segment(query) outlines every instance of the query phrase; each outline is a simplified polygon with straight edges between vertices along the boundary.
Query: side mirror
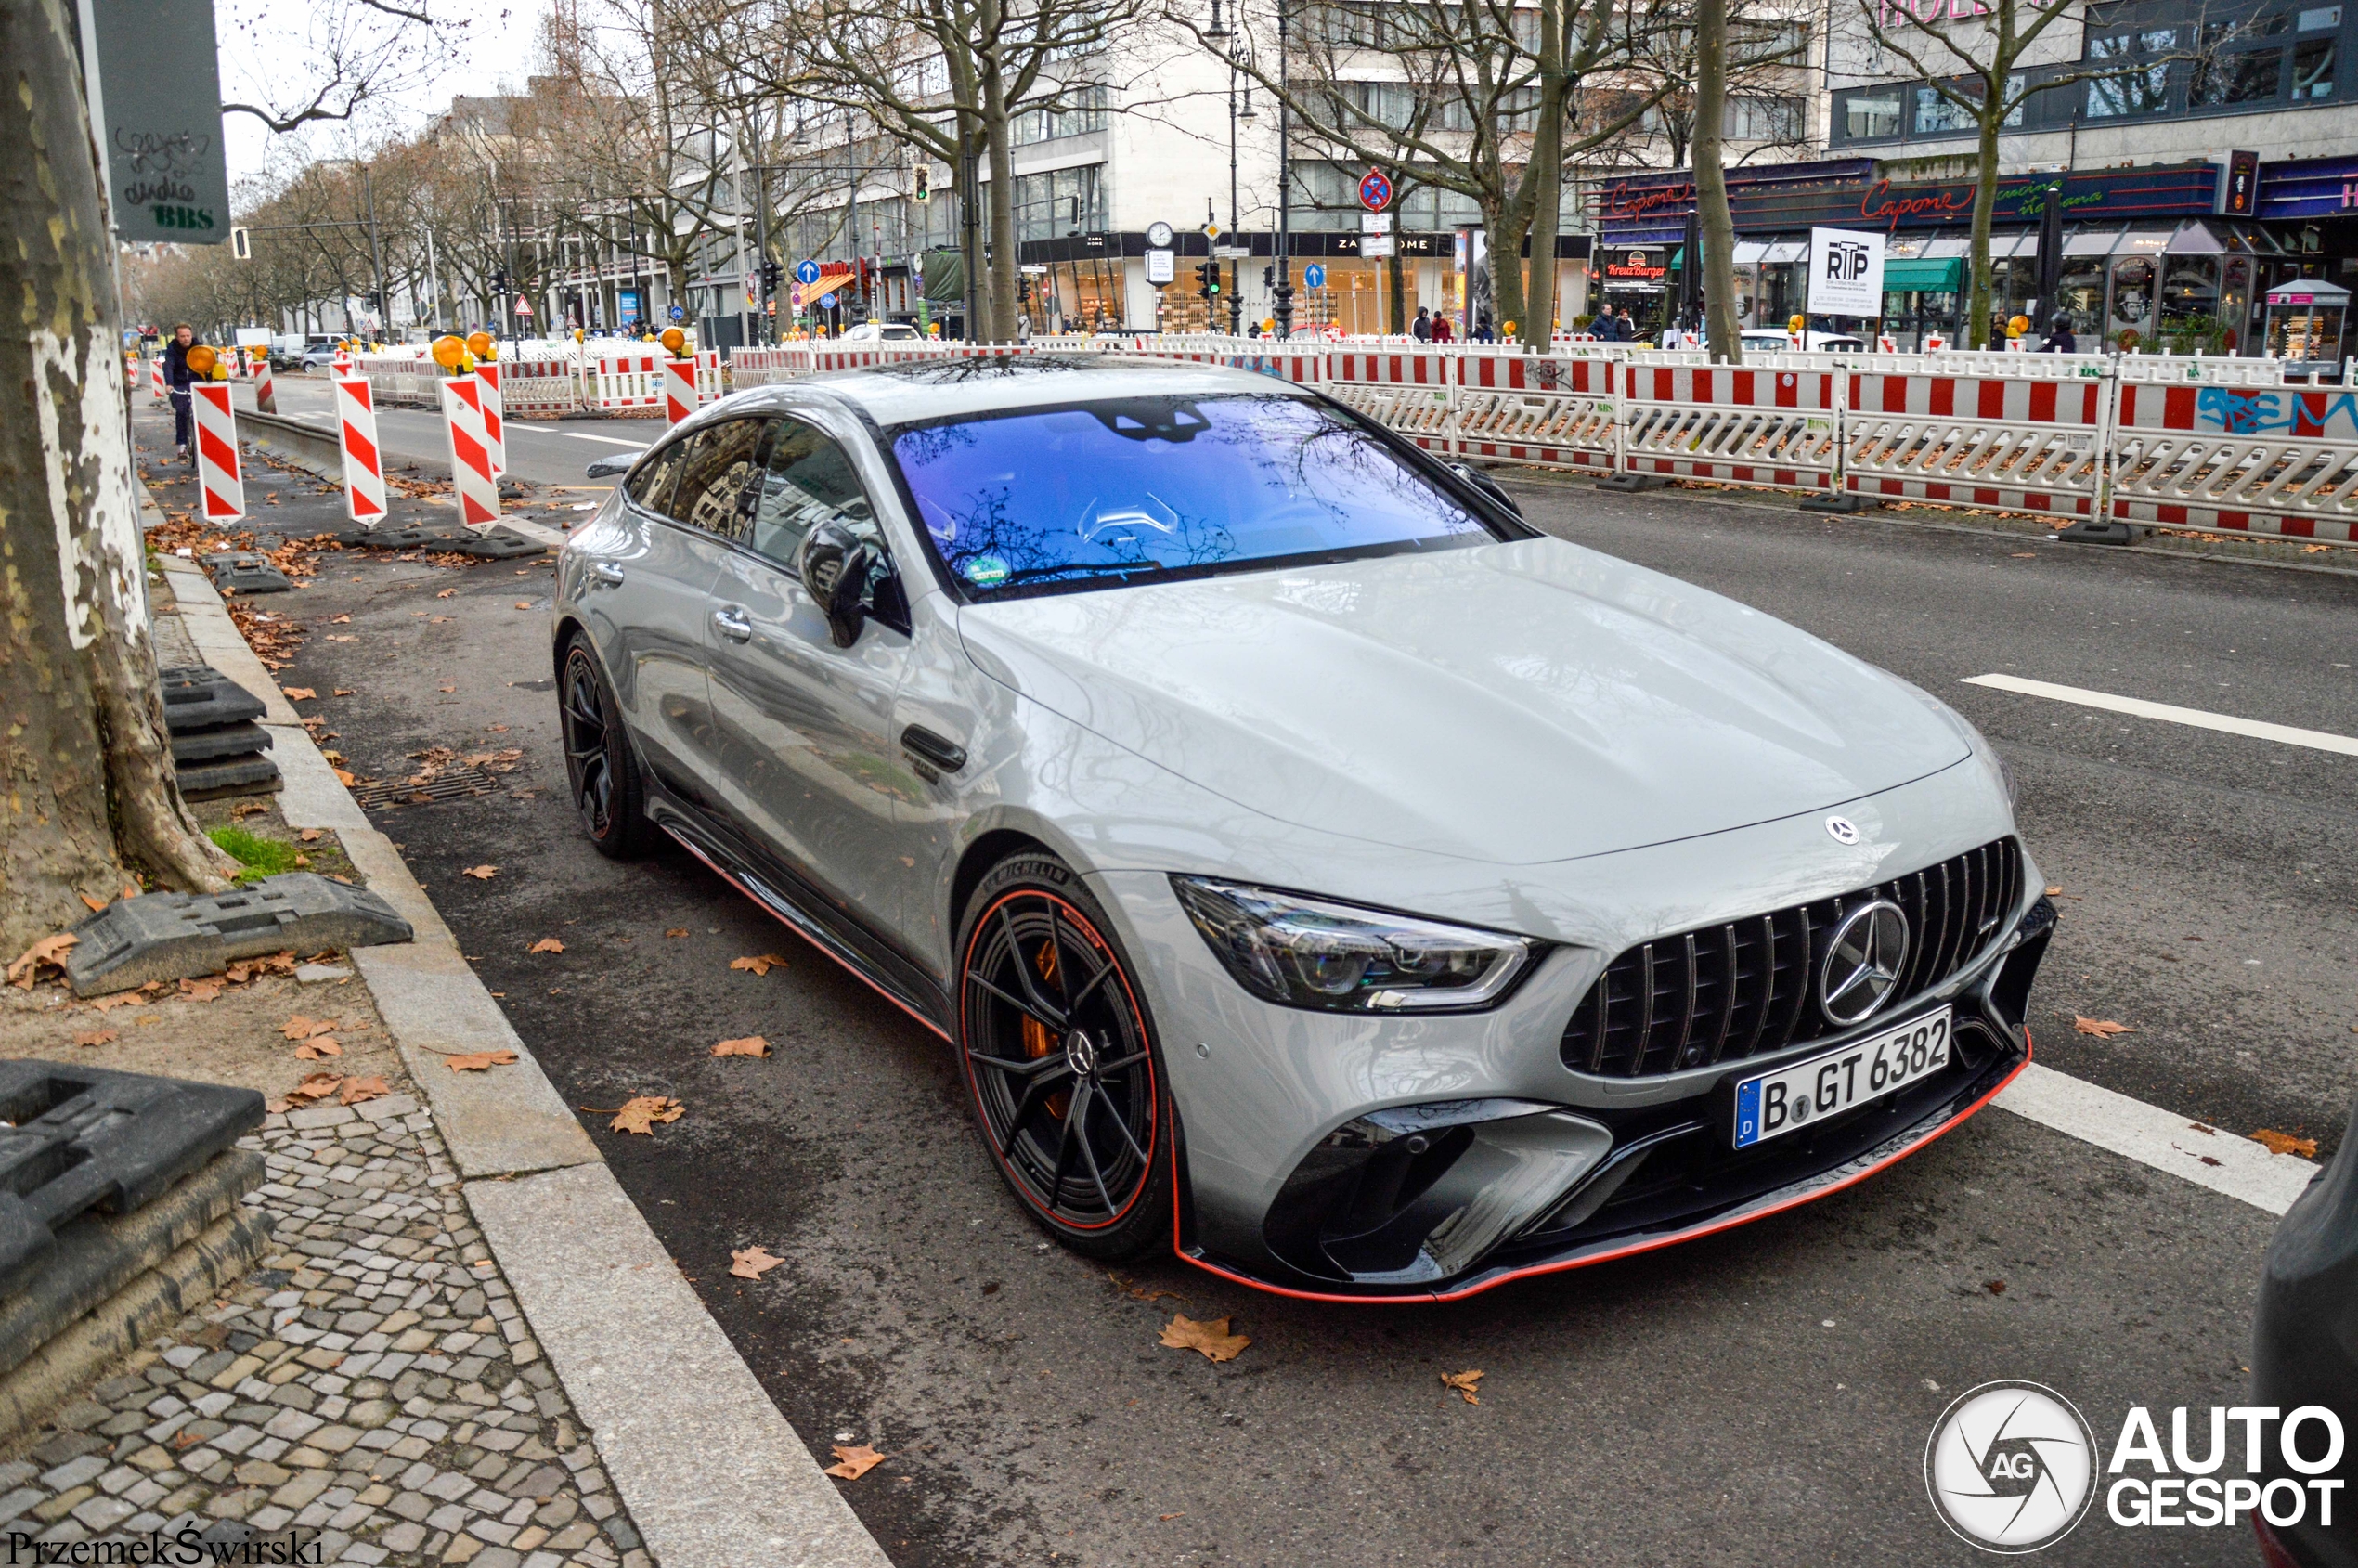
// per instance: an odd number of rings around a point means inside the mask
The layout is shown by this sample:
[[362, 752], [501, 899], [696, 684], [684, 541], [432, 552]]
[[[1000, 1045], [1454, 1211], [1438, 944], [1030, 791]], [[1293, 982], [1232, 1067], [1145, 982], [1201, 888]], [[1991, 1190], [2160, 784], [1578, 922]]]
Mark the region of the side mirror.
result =
[[807, 535], [798, 552], [797, 569], [803, 584], [825, 615], [835, 646], [849, 649], [858, 641], [866, 619], [874, 612], [874, 581], [887, 566], [880, 551], [838, 521], [818, 523]]
[[585, 469], [585, 476], [592, 478], [607, 477], [627, 473], [638, 460], [638, 453], [626, 455], [618, 454], [602, 457], [590, 462]]
[[1519, 506], [1486, 473], [1462, 462], [1452, 462], [1447, 465], [1454, 473], [1520, 522], [1522, 518]]

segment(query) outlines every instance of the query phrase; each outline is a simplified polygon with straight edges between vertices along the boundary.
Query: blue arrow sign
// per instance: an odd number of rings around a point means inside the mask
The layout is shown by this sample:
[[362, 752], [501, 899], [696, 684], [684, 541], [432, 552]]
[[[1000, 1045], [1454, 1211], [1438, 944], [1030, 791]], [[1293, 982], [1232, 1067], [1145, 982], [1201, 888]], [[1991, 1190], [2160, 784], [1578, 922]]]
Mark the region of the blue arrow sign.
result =
[[1306, 286], [1312, 289], [1323, 288], [1326, 280], [1326, 271], [1322, 265], [1313, 264], [1304, 268], [1304, 279]]
[[814, 260], [806, 259], [797, 263], [795, 271], [796, 279], [804, 284], [816, 283], [821, 276], [821, 268]]

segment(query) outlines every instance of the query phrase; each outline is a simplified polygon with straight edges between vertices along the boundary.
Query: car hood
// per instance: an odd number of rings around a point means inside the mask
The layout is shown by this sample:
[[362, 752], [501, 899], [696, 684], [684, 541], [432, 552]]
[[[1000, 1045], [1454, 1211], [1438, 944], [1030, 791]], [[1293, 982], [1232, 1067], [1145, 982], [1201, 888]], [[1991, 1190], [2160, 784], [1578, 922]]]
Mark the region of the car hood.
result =
[[1278, 820], [1406, 849], [1507, 863], [1529, 863], [1616, 851], [1827, 809], [1918, 779], [1971, 755], [1965, 732], [1913, 687], [1768, 616], [1691, 585], [1552, 538], [973, 605], [960, 610], [961, 635], [978, 667], [1034, 701], [1211, 791]]

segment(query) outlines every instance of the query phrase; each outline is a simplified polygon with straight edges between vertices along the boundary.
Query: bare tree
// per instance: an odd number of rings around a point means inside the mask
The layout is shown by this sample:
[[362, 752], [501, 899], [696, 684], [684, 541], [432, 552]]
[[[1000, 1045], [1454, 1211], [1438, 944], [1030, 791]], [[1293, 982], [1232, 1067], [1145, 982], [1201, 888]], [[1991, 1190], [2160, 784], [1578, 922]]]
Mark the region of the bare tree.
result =
[[1699, 67], [1696, 95], [1697, 123], [1694, 143], [1694, 171], [1701, 256], [1686, 256], [1683, 266], [1703, 271], [1708, 349], [1715, 362], [1742, 363], [1742, 347], [1736, 319], [1733, 262], [1734, 228], [1729, 204], [1723, 146], [1729, 70], [1728, 0], [1696, 0], [1694, 36]]
[[70, 9], [58, 0], [0, 0], [0, 54], [10, 80], [0, 132], [0, 286], [18, 305], [19, 328], [0, 336], [0, 378], [23, 392], [27, 416], [0, 421], [0, 529], [10, 568], [0, 576], [0, 666], [7, 674], [0, 766], [9, 780], [6, 833], [0, 833], [0, 947], [12, 953], [123, 893], [136, 869], [181, 888], [218, 889], [232, 863], [197, 831], [175, 784], [146, 615], [146, 568], [134, 489], [112, 258]]
[[216, 27], [235, 46], [223, 52], [227, 60], [254, 62], [246, 77], [259, 102], [225, 101], [222, 112], [248, 114], [280, 135], [313, 123], [350, 121], [367, 107], [430, 79], [446, 65], [449, 50], [471, 23], [463, 15], [431, 15], [429, 0], [316, 0], [292, 8], [262, 0], [241, 0], [220, 13]]

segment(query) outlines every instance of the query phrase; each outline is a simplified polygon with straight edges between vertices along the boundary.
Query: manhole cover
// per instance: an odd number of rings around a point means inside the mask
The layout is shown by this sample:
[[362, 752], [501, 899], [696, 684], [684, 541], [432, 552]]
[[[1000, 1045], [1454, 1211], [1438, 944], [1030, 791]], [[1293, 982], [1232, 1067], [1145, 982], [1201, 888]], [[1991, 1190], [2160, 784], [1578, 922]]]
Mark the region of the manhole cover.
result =
[[364, 811], [408, 804], [427, 804], [499, 792], [504, 787], [499, 779], [477, 765], [461, 763], [444, 766], [434, 777], [420, 783], [402, 781], [382, 782], [356, 787], [353, 794]]

